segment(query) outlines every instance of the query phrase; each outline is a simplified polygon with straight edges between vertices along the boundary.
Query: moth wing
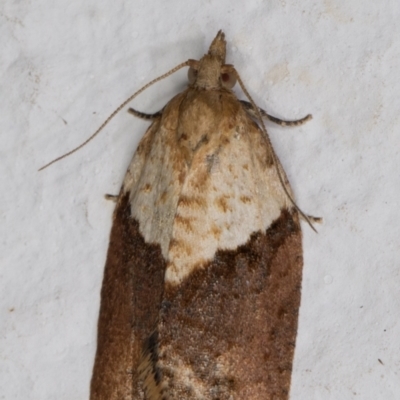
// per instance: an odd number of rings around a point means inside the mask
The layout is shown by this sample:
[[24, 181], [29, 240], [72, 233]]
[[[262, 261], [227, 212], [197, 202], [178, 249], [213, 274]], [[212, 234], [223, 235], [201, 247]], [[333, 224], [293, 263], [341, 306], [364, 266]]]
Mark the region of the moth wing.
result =
[[259, 128], [248, 116], [234, 96], [217, 93], [205, 93], [204, 98], [188, 90], [175, 98], [164, 109], [162, 118], [154, 122], [142, 140], [127, 172], [115, 212], [103, 284], [98, 334], [98, 345], [91, 387], [91, 400], [138, 399], [154, 400], [183, 398], [190, 399], [270, 398], [275, 395], [283, 399], [288, 394], [296, 333], [301, 281], [301, 233], [298, 218], [281, 187], [268, 143]]
[[[153, 370], [161, 378], [159, 387], [165, 399], [255, 399], [288, 399], [300, 301], [302, 262], [301, 233], [298, 215], [283, 189], [274, 162], [269, 144], [261, 130], [232, 98], [227, 96], [211, 109], [220, 116], [212, 131], [202, 128], [206, 137], [198, 132], [199, 145], [191, 144], [194, 150], [180, 193], [173, 224], [167, 264], [165, 288], [157, 332], [157, 345], [152, 348]], [[189, 126], [192, 114], [189, 105], [180, 119], [180, 130], [187, 131], [185, 120], [187, 115]], [[212, 114], [206, 120], [213, 121]]]

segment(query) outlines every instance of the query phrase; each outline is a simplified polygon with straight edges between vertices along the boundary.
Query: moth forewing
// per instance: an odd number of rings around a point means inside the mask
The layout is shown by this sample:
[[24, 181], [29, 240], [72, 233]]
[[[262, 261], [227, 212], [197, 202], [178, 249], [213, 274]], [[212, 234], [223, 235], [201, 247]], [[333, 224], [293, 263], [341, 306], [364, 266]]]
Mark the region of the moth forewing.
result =
[[[128, 169], [117, 201], [104, 275], [98, 331], [98, 344], [91, 386], [91, 400], [136, 399], [247, 399], [288, 399], [297, 329], [303, 263], [299, 212], [285, 174], [273, 150], [262, 121], [265, 112], [257, 107], [249, 95], [250, 103], [239, 101], [231, 89], [235, 80], [244, 85], [232, 65], [225, 64], [226, 46], [224, 35], [220, 30], [213, 41], [207, 54], [198, 61], [190, 60], [182, 64], [189, 66], [189, 87], [173, 98], [160, 112], [149, 116], [153, 121], [141, 141]], [[147, 118], [146, 114], [130, 109], [133, 114]], [[271, 118], [275, 122], [290, 122]]]

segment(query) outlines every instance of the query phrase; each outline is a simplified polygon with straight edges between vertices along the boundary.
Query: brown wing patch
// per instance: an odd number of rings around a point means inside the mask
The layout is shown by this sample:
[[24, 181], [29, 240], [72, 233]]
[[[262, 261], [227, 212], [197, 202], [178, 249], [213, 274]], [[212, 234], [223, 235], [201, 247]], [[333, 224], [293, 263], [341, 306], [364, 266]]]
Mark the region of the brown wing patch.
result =
[[151, 184], [148, 183], [144, 185], [141, 190], [145, 192], [149, 192], [153, 189], [152, 188]]
[[213, 224], [210, 231], [211, 231], [212, 235], [214, 236], [217, 241], [221, 235], [222, 231], [221, 228], [214, 224]]
[[240, 196], [240, 201], [244, 203], [250, 203], [252, 200], [252, 198], [248, 196]]
[[203, 197], [194, 197], [180, 196], [178, 204], [178, 206], [183, 206], [188, 208], [197, 209], [205, 209], [207, 204]]
[[175, 224], [176, 224], [182, 229], [188, 232], [192, 232], [194, 230], [191, 221], [192, 223], [192, 219], [191, 218], [187, 218], [180, 215], [176, 215], [175, 220]]
[[146, 244], [139, 232], [138, 224], [131, 216], [129, 201], [129, 192], [120, 197], [114, 216], [114, 221], [110, 240], [101, 295], [101, 303], [98, 327], [98, 337], [97, 350], [91, 386], [91, 400], [144, 399], [143, 383], [139, 376], [138, 369], [142, 355], [142, 349], [156, 326], [163, 290], [165, 264], [159, 245]]
[[288, 399], [300, 301], [302, 262], [301, 233], [297, 214], [283, 211], [281, 215], [266, 232], [253, 234], [246, 244], [233, 251], [218, 251], [214, 259], [203, 268], [194, 270], [179, 286], [167, 286], [163, 303], [158, 331], [159, 339], [159, 357], [158, 364], [162, 376], [163, 396], [167, 399], [194, 399], [215, 400], [244, 399], [249, 400]]
[[218, 208], [222, 213], [226, 213], [229, 209], [229, 205], [228, 203], [229, 197], [225, 195], [226, 196], [221, 196], [216, 199], [215, 203]]

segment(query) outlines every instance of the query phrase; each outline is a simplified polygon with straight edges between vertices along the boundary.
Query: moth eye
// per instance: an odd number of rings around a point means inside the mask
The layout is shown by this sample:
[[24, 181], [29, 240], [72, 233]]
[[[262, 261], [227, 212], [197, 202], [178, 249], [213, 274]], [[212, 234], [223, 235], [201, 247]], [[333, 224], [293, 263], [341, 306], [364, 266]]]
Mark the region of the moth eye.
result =
[[237, 81], [236, 76], [234, 73], [222, 73], [221, 76], [221, 80], [222, 84], [225, 88], [229, 89], [233, 88]]
[[193, 69], [195, 68], [190, 67], [188, 71], [188, 79], [190, 84], [193, 84], [195, 81], [197, 77], [197, 70]]

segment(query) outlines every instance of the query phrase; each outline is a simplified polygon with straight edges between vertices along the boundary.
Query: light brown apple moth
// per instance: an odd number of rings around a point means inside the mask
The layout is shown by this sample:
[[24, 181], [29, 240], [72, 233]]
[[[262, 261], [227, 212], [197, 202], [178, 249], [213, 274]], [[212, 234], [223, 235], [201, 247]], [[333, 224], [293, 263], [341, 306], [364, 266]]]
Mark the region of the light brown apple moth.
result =
[[[133, 114], [153, 121], [140, 143], [128, 168], [115, 208], [101, 296], [97, 351], [91, 385], [91, 400], [179, 400], [183, 399], [246, 400], [288, 399], [298, 322], [303, 262], [299, 218], [304, 216], [293, 201], [293, 195], [284, 171], [270, 143], [262, 117], [283, 125], [299, 125], [310, 118], [290, 122], [271, 117], [255, 105], [233, 66], [225, 63], [226, 45], [224, 34], [219, 31], [208, 51], [199, 61], [189, 60], [175, 68], [189, 67], [189, 86], [176, 96], [158, 113], [149, 115], [130, 109]], [[231, 90], [237, 80], [250, 102], [239, 101]]]

